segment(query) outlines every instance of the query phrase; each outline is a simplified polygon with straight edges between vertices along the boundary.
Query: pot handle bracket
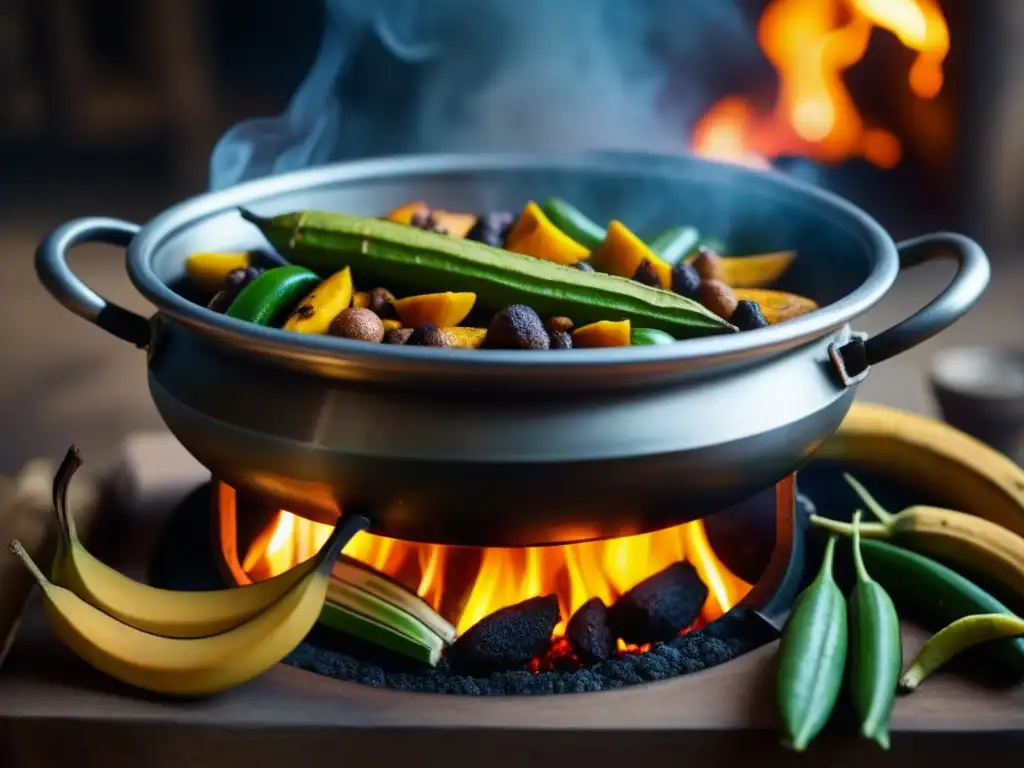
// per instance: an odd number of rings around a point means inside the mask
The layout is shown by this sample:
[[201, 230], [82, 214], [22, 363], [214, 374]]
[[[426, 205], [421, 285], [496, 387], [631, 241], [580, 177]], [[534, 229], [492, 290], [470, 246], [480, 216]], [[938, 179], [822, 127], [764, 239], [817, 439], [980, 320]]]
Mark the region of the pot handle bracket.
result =
[[949, 286], [929, 304], [898, 324], [870, 338], [865, 334], [853, 334], [850, 340], [841, 346], [834, 343], [829, 345], [829, 357], [842, 384], [848, 386], [858, 383], [867, 376], [870, 366], [886, 360], [923, 342], [946, 328], [966, 313], [978, 300], [988, 285], [990, 276], [989, 262], [982, 248], [974, 241], [962, 235], [944, 232], [925, 235], [901, 242], [897, 246], [901, 270], [940, 258], [952, 256], [958, 263], [958, 269]]
[[115, 336], [141, 348], [149, 347], [151, 337], [150, 320], [106, 300], [90, 288], [72, 271], [67, 262], [67, 253], [73, 246], [89, 243], [100, 243], [126, 248], [140, 229], [139, 225], [118, 219], [97, 217], [89, 217], [68, 221], [57, 228], [44, 239], [37, 249], [35, 259], [36, 272], [44, 287], [67, 309], [93, 323]]

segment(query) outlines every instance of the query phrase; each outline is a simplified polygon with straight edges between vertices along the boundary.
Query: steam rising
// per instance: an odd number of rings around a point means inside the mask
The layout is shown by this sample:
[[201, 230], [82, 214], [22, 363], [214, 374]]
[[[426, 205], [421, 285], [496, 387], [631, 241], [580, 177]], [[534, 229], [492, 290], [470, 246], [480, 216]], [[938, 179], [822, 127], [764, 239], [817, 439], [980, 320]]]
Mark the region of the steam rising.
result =
[[[255, 178], [354, 157], [415, 152], [622, 149], [677, 152], [686, 148], [689, 128], [710, 101], [700, 86], [709, 84], [728, 51], [756, 52], [751, 25], [730, 0], [326, 0], [326, 27], [317, 60], [282, 116], [249, 120], [230, 129], [218, 143], [211, 158], [210, 186], [216, 190]], [[668, 73], [685, 74], [686, 89], [664, 103]]]

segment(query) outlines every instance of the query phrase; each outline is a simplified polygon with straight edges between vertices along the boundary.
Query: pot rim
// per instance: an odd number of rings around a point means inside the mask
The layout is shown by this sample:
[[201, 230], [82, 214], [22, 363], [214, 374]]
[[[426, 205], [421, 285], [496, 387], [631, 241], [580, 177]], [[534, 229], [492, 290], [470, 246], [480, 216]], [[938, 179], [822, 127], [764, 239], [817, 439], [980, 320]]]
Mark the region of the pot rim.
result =
[[[502, 370], [521, 374], [524, 366], [551, 374], [615, 368], [644, 369], [684, 368], [744, 360], [799, 346], [840, 328], [875, 305], [896, 280], [900, 262], [893, 239], [869, 214], [842, 197], [781, 174], [693, 156], [616, 151], [568, 153], [435, 154], [385, 157], [325, 165], [254, 180], [221, 191], [199, 194], [165, 210], [144, 226], [128, 247], [127, 268], [132, 283], [160, 312], [230, 349], [275, 364], [308, 369], [318, 373], [345, 367], [397, 367], [410, 376], [442, 367], [448, 375], [501, 375]], [[574, 350], [572, 354], [554, 355], [548, 351], [466, 350], [371, 344], [329, 336], [295, 334], [230, 318], [179, 296], [157, 276], [151, 261], [169, 237], [200, 220], [243, 206], [265, 215], [285, 212], [270, 210], [276, 197], [341, 181], [378, 181], [399, 176], [408, 177], [457, 172], [490, 172], [531, 167], [540, 169], [625, 171], [679, 179], [697, 176], [706, 183], [757, 184], [781, 199], [814, 201], [822, 213], [862, 242], [874, 256], [867, 279], [844, 297], [804, 316], [754, 331], [692, 339], [669, 345]]]

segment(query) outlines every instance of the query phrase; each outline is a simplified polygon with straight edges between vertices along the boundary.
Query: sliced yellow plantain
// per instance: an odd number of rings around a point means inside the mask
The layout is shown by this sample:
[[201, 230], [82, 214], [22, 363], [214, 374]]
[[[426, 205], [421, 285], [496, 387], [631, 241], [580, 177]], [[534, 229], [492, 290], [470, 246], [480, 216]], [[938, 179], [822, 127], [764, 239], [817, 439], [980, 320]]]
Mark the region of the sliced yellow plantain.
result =
[[301, 301], [283, 325], [282, 329], [309, 334], [326, 334], [333, 318], [351, 305], [353, 292], [353, 282], [350, 268], [346, 267], [322, 282]]
[[723, 257], [720, 262], [723, 282], [734, 288], [763, 288], [772, 284], [782, 276], [796, 255], [795, 250], [740, 257]]
[[413, 327], [425, 323], [431, 323], [439, 328], [456, 326], [464, 320], [472, 309], [477, 297], [473, 292], [449, 292], [417, 295], [397, 300], [392, 303], [404, 327]]
[[738, 301], [748, 300], [758, 303], [765, 318], [769, 324], [776, 324], [819, 309], [817, 303], [808, 298], [794, 294], [766, 289], [740, 288], [734, 290]]
[[452, 342], [452, 346], [458, 348], [475, 349], [479, 349], [482, 344], [487, 333], [487, 328], [467, 327], [446, 327], [442, 329]]
[[440, 227], [444, 228], [449, 236], [456, 238], [464, 238], [476, 222], [477, 217], [473, 214], [430, 209], [425, 201], [414, 201], [398, 207], [389, 212], [386, 218], [399, 223], [410, 224], [414, 215], [421, 211], [429, 210]]
[[251, 265], [251, 255], [247, 252], [199, 252], [188, 255], [185, 266], [188, 279], [199, 289], [208, 293], [215, 293], [221, 288], [228, 274], [237, 269], [245, 269]]
[[365, 291], [358, 291], [353, 294], [352, 302], [352, 306], [356, 308], [368, 308], [370, 304], [370, 294]]

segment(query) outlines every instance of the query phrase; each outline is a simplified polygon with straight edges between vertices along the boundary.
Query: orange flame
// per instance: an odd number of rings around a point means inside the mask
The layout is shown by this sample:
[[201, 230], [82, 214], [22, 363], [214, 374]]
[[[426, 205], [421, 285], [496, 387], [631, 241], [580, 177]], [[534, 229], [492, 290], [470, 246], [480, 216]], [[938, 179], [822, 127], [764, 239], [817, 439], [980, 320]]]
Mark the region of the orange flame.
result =
[[843, 80], [843, 74], [864, 57], [875, 27], [894, 33], [903, 45], [919, 54], [908, 75], [909, 88], [918, 98], [933, 99], [943, 86], [943, 63], [949, 49], [949, 29], [936, 0], [772, 0], [759, 19], [758, 42], [779, 75], [779, 93], [772, 112], [760, 116], [746, 97], [728, 96], [712, 106], [693, 131], [693, 150], [698, 155], [760, 167], [766, 166], [766, 159], [785, 154], [807, 155], [824, 162], [834, 162], [857, 155], [882, 168], [894, 167], [902, 157], [901, 141], [887, 129], [866, 124]]
[[[412, 543], [360, 532], [345, 548], [344, 554], [394, 578], [422, 597], [462, 632], [495, 610], [538, 595], [557, 594], [563, 619], [554, 634], [562, 635], [568, 617], [588, 599], [598, 596], [609, 606], [620, 594], [679, 560], [691, 561], [710, 591], [701, 613], [701, 623], [709, 622], [731, 609], [752, 587], [730, 571], [714, 555], [701, 520], [650, 534], [560, 546], [515, 548], [471, 548]], [[255, 538], [242, 561], [243, 570], [255, 582], [279, 574], [312, 555], [328, 538], [331, 528], [280, 510], [270, 525]]]

